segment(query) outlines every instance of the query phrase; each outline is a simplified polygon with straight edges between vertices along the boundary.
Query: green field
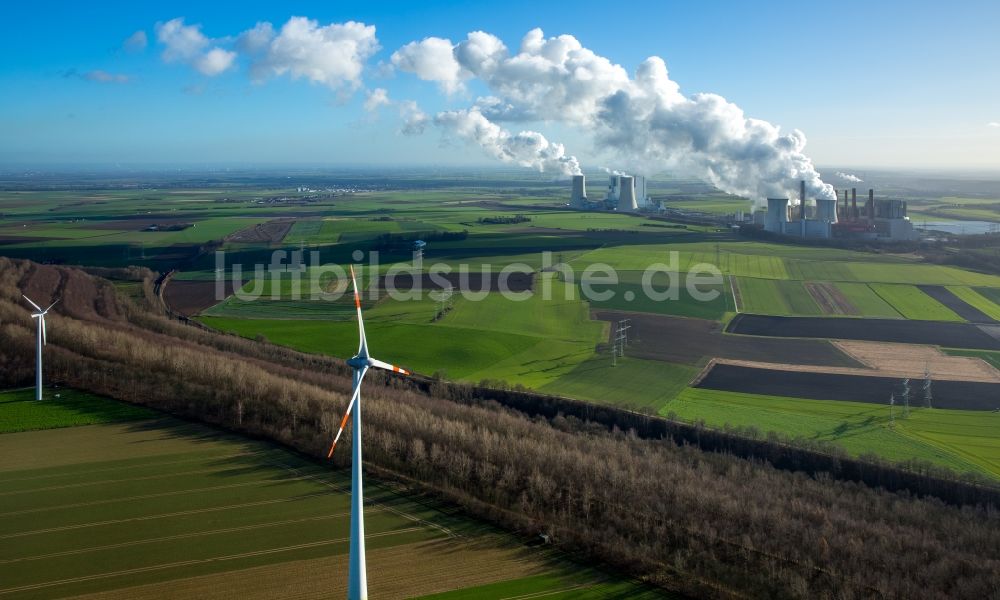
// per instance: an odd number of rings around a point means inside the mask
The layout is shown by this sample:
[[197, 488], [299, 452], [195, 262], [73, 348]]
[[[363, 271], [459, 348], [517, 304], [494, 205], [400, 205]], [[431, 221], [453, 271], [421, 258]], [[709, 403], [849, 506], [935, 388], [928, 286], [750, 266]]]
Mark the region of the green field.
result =
[[112, 401], [75, 390], [63, 388], [57, 389], [45, 388], [42, 401], [35, 401], [35, 388], [28, 388], [0, 392], [0, 433], [4, 433], [94, 424], [119, 422], [150, 418], [156, 415], [153, 411], [129, 404]]
[[744, 277], [736, 277], [742, 301], [741, 310], [750, 313], [770, 315], [821, 315], [822, 311], [802, 283], [798, 281], [763, 279]]
[[[721, 319], [726, 312], [734, 310], [731, 294], [726, 283], [703, 283], [698, 280], [693, 288], [689, 287], [689, 281], [686, 273], [679, 273], [675, 282], [671, 282], [664, 274], [651, 278], [652, 292], [658, 294], [665, 293], [672, 285], [676, 286], [677, 298], [655, 298], [645, 293], [642, 282], [642, 273], [637, 271], [617, 272], [619, 283], [612, 285], [592, 283], [589, 288], [594, 292], [612, 291], [613, 295], [607, 299], [591, 299], [590, 304], [592, 309], [616, 310], [681, 316], [715, 320]], [[701, 299], [702, 294], [711, 295], [711, 299]], [[692, 294], [692, 290], [699, 295], [698, 299]]]
[[862, 316], [886, 318], [900, 318], [903, 316], [873, 290], [868, 284], [841, 282], [834, 285], [858, 309]]
[[614, 366], [610, 355], [600, 355], [592, 358], [580, 364], [560, 378], [542, 387], [539, 391], [548, 393], [641, 410], [652, 409], [654, 413], [679, 394], [695, 376], [698, 370], [693, 367], [630, 357], [619, 358]]
[[[823, 401], [767, 396], [691, 388], [684, 391], [676, 399], [659, 410], [661, 414], [674, 414], [678, 418], [689, 421], [704, 420], [709, 426], [720, 427], [726, 425], [757, 428], [761, 433], [776, 431], [792, 437], [835, 443], [854, 455], [874, 453], [894, 461], [922, 459], [962, 472], [971, 471], [1000, 478], [1000, 414], [990, 412], [913, 408], [908, 418], [897, 418], [894, 427], [889, 427], [889, 406], [839, 401]], [[901, 414], [897, 406], [897, 417]]]
[[875, 293], [907, 319], [916, 320], [963, 321], [965, 320], [936, 300], [932, 298], [913, 285], [873, 284], [869, 285]]
[[[0, 560], [0, 595], [6, 598], [54, 598], [101, 592], [107, 598], [199, 597], [207, 599], [340, 596], [345, 595], [349, 533], [349, 470], [333, 470], [276, 447], [167, 418], [130, 423], [94, 425], [0, 435]], [[366, 543], [371, 597], [416, 597], [449, 592], [456, 597], [503, 597], [504, 593], [585, 594], [586, 598], [667, 597], [655, 591], [571, 562], [546, 549], [529, 549], [516, 539], [424, 498], [412, 498], [370, 476], [366, 477]]]

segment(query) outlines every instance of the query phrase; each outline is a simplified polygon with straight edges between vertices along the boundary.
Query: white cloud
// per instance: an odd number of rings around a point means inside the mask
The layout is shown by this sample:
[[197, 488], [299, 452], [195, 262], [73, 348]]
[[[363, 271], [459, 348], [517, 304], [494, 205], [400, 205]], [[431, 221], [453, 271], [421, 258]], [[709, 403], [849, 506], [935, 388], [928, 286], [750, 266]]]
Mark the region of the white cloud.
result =
[[412, 73], [422, 80], [437, 82], [448, 95], [453, 94], [464, 89], [463, 80], [471, 74], [465, 73], [455, 56], [453, 45], [450, 40], [434, 37], [429, 37], [417, 42], [412, 42], [404, 46], [392, 54], [391, 63], [397, 68], [403, 71]]
[[143, 30], [138, 30], [128, 37], [123, 43], [124, 49], [129, 52], [140, 52], [146, 49], [148, 42], [148, 38], [146, 32]]
[[[270, 77], [288, 75], [293, 79], [304, 79], [336, 89], [355, 89], [360, 85], [362, 72], [368, 58], [380, 48], [375, 33], [375, 27], [352, 21], [321, 26], [317, 21], [301, 17], [292, 17], [282, 27], [279, 33], [262, 48], [260, 57], [250, 68], [255, 81], [262, 82]], [[253, 29], [261, 29], [262, 23]]]
[[375, 88], [375, 89], [367, 92], [364, 104], [364, 109], [369, 112], [375, 112], [379, 107], [391, 104], [387, 91], [383, 88]]
[[405, 135], [418, 135], [424, 132], [430, 120], [427, 114], [420, 109], [416, 102], [411, 100], [407, 100], [399, 103], [400, 116], [403, 122], [400, 132]]
[[275, 35], [273, 25], [269, 22], [258, 22], [254, 27], [241, 33], [237, 39], [237, 46], [240, 51], [250, 54], [255, 54], [265, 50]]
[[165, 47], [161, 55], [165, 62], [186, 62], [195, 59], [209, 43], [209, 39], [200, 32], [200, 25], [185, 26], [183, 18], [176, 18], [164, 23], [156, 23], [155, 28], [158, 41]]
[[206, 76], [216, 76], [228, 70], [234, 65], [236, 53], [216, 46], [206, 51], [211, 42], [201, 31], [201, 25], [184, 25], [184, 18], [176, 18], [164, 23], [157, 23], [155, 27], [158, 41], [165, 47], [161, 55], [164, 61], [169, 63], [178, 62], [188, 64]]
[[128, 75], [112, 73], [102, 70], [91, 70], [80, 75], [84, 80], [100, 83], [127, 83], [132, 80]]
[[1000, 128], [1000, 122], [989, 122], [987, 125], [992, 128]]
[[231, 68], [237, 56], [235, 52], [216, 47], [194, 60], [193, 66], [202, 74], [208, 76], [215, 76], [222, 73]]

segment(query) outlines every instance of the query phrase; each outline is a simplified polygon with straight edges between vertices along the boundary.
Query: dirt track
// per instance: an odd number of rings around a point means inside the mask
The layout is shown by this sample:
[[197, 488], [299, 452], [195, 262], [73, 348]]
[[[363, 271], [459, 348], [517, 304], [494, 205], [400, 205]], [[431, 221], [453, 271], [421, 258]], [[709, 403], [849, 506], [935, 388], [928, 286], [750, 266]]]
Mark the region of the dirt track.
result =
[[1000, 331], [1000, 325], [979, 325], [968, 323], [874, 319], [812, 317], [787, 317], [740, 314], [730, 322], [726, 332], [756, 336], [790, 338], [848, 339], [855, 340], [917, 344], [957, 348], [1000, 350]]

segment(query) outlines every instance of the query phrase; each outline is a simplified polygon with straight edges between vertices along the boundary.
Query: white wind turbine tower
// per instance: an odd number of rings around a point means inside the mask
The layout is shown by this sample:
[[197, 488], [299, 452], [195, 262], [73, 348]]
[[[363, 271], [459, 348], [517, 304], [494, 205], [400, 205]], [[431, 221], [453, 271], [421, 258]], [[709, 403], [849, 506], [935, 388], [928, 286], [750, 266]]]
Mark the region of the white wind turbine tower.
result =
[[358, 320], [360, 341], [358, 353], [346, 363], [353, 368], [353, 393], [337, 434], [328, 453], [328, 458], [332, 457], [335, 447], [343, 432], [353, 407], [354, 411], [353, 421], [351, 515], [348, 596], [348, 600], [367, 600], [367, 587], [364, 536], [362, 471], [362, 430], [360, 389], [363, 378], [371, 367], [407, 374], [408, 372], [396, 366], [374, 359], [369, 356], [362, 315], [360, 299], [353, 267], [352, 265], [351, 274]]
[[35, 308], [39, 312], [30, 314], [33, 319], [38, 319], [37, 328], [36, 355], [36, 400], [42, 400], [42, 347], [47, 344], [47, 337], [45, 321], [45, 316], [50, 309], [58, 302], [58, 299], [47, 308], [43, 310], [40, 306], [23, 294], [22, 293], [22, 297]]

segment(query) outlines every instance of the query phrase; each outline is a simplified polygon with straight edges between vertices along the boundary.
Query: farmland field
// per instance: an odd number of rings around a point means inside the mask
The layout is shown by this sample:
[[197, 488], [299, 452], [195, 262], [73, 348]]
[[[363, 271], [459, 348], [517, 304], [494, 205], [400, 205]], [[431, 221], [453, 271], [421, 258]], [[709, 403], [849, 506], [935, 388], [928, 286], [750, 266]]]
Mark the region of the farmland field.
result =
[[916, 320], [947, 321], [964, 321], [960, 316], [936, 300], [927, 295], [919, 288], [913, 285], [882, 284], [874, 283], [869, 286], [884, 300], [907, 319]]
[[[342, 596], [346, 591], [349, 509], [349, 475], [346, 470], [334, 471], [276, 447], [167, 418], [0, 435], [0, 540], [0, 593], [6, 598], [52, 598], [99, 592], [101, 598], [151, 599], [164, 597], [249, 598]], [[370, 476], [366, 478], [366, 541], [372, 598], [402, 598], [451, 592], [462, 598], [462, 589], [559, 593], [580, 588], [595, 598], [630, 597], [665, 597], [655, 591], [570, 562], [544, 550], [530, 550], [511, 537], [454, 513], [455, 509], [412, 498]]]
[[149, 418], [157, 414], [145, 408], [101, 398], [76, 390], [45, 388], [42, 401], [35, 401], [35, 388], [27, 388], [0, 392], [0, 433], [6, 433], [31, 430], [128, 421]]
[[1000, 305], [998, 305], [982, 292], [982, 288], [976, 289], [966, 286], [949, 286], [946, 288], [963, 301], [977, 309], [992, 319], [1000, 322]]
[[737, 277], [739, 291], [743, 304], [740, 308], [745, 312], [760, 314], [785, 315], [818, 315], [823, 313], [807, 290], [800, 281], [785, 280], [760, 279], [744, 277]]
[[693, 388], [683, 392], [659, 411], [663, 415], [673, 413], [678, 418], [691, 421], [702, 419], [710, 426], [730, 425], [744, 427], [755, 427], [759, 432], [776, 431], [792, 437], [837, 443], [855, 456], [872, 452], [893, 460], [923, 459], [950, 468], [958, 472], [973, 471], [1000, 478], [1000, 414], [975, 411], [913, 408], [908, 418], [897, 418], [894, 426], [890, 428], [888, 406], [840, 401], [822, 401]]

